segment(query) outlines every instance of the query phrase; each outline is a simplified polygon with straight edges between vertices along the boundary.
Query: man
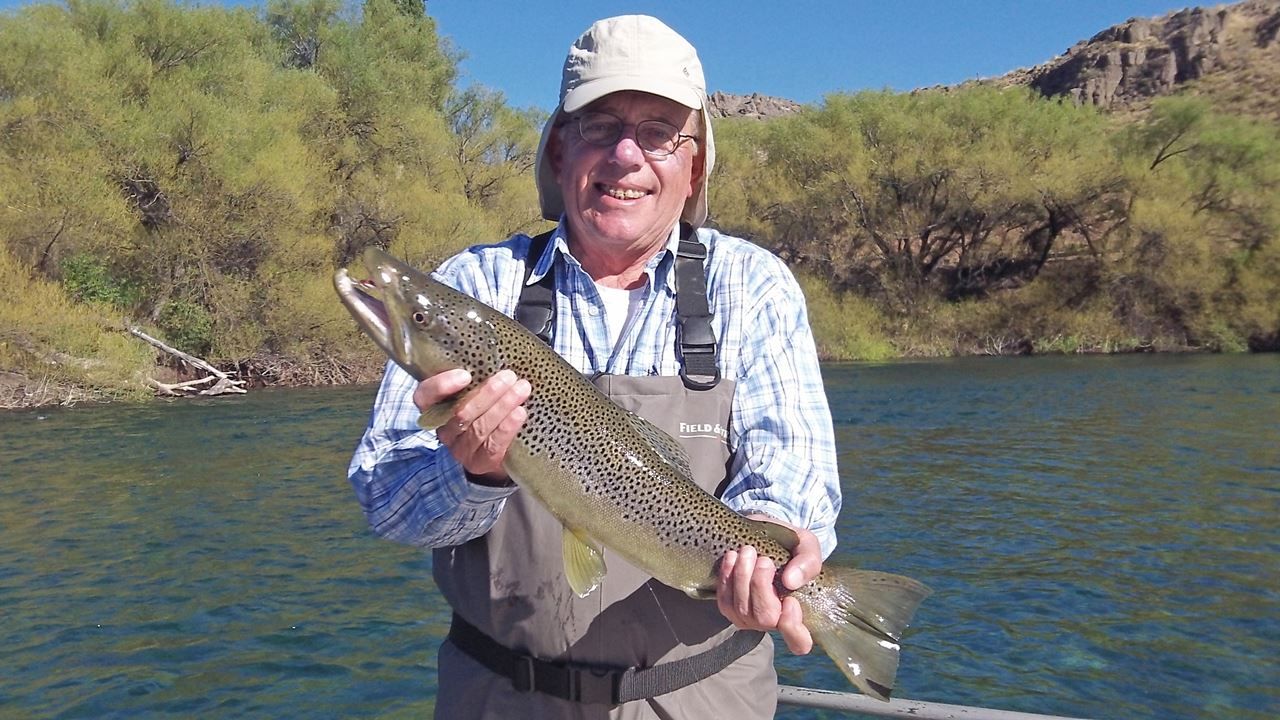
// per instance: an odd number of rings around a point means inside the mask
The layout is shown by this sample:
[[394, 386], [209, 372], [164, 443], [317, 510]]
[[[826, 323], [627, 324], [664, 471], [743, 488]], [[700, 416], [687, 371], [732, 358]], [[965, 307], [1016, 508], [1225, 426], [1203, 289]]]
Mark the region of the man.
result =
[[[761, 630], [777, 630], [794, 653], [813, 647], [795, 599], [779, 595], [774, 578], [793, 590], [816, 576], [835, 543], [834, 526], [840, 505], [831, 422], [800, 290], [780, 260], [756, 246], [705, 228], [708, 177], [715, 159], [702, 66], [690, 43], [653, 17], [625, 16], [598, 21], [572, 45], [564, 66], [559, 105], [544, 129], [535, 168], [543, 215], [559, 224], [543, 241], [519, 235], [501, 244], [471, 248], [446, 262], [436, 273], [444, 282], [526, 322], [610, 397], [681, 439], [693, 460], [695, 481], [738, 511], [794, 526], [802, 541], [782, 573], [748, 546], [721, 558], [716, 601], [696, 600], [646, 577], [614, 555], [599, 590], [579, 599], [563, 577], [559, 524], [506, 477], [502, 459], [523, 422], [530, 385], [508, 371], [498, 372], [454, 405], [452, 419], [435, 432], [418, 430], [418, 413], [466, 388], [471, 377], [459, 369], [418, 382], [390, 363], [368, 428], [350, 467], [350, 479], [375, 531], [387, 538], [434, 548], [433, 573], [455, 613], [449, 639], [440, 650], [436, 718], [773, 718], [776, 696], [772, 640]], [[522, 319], [530, 307], [543, 309], [542, 324]]]

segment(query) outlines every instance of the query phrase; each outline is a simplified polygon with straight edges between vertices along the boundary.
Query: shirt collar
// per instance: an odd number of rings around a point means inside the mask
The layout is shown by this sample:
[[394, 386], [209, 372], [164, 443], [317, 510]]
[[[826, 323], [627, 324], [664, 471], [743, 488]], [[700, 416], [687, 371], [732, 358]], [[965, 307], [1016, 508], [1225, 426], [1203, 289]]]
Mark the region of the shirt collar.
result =
[[[573, 266], [580, 267], [579, 263], [569, 252], [567, 244], [567, 223], [563, 214], [541, 256], [537, 259], [525, 285], [534, 285], [550, 272], [558, 255]], [[675, 278], [672, 269], [680, 240], [680, 226], [678, 222], [671, 230], [665, 248], [653, 256], [647, 263], [645, 272], [649, 276], [653, 286], [663, 285], [670, 293], [675, 293]], [[696, 240], [696, 232], [692, 239]]]
[[566, 258], [571, 258], [567, 246], [567, 225], [562, 217], [550, 239], [539, 258], [536, 259], [526, 282], [526, 286], [534, 285], [541, 281], [552, 269], [557, 252]]

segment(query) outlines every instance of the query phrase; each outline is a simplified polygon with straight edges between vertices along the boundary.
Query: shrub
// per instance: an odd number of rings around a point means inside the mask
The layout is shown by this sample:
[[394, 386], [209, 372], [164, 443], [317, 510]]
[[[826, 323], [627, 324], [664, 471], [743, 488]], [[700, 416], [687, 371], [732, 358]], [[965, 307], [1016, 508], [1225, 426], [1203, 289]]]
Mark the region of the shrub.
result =
[[213, 338], [213, 318], [206, 309], [190, 301], [176, 300], [166, 304], [159, 317], [157, 323], [164, 332], [170, 344], [179, 349], [198, 356], [206, 355], [212, 346]]
[[128, 310], [138, 299], [140, 294], [136, 286], [115, 276], [101, 259], [85, 252], [66, 258], [61, 264], [62, 283], [73, 299], [83, 302], [103, 303], [120, 310]]
[[826, 282], [810, 276], [802, 276], [798, 278], [805, 295], [811, 324], [820, 357], [825, 360], [853, 360], [876, 361], [892, 358], [897, 354], [884, 331], [884, 318], [871, 302], [851, 293], [836, 293]]

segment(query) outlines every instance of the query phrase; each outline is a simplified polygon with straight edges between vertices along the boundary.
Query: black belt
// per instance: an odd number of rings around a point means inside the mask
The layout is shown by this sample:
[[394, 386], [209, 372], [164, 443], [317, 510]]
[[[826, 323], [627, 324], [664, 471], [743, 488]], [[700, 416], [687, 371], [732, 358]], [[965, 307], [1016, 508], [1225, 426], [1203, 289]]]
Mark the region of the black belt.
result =
[[491, 671], [508, 678], [518, 692], [536, 691], [575, 702], [617, 705], [626, 702], [665, 694], [710, 677], [740, 658], [759, 644], [765, 632], [739, 630], [717, 646], [696, 655], [646, 668], [629, 668], [547, 661], [512, 650], [489, 637], [455, 613], [452, 618], [448, 639], [458, 648]]

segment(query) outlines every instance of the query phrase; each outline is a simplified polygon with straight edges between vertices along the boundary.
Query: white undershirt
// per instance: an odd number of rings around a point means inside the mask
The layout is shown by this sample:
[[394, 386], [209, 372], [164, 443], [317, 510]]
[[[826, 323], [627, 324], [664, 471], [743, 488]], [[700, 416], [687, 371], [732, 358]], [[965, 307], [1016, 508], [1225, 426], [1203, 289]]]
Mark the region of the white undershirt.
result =
[[596, 283], [596, 287], [602, 298], [611, 347], [617, 347], [623, 330], [632, 316], [639, 311], [644, 289], [643, 286], [630, 290], [608, 287]]

